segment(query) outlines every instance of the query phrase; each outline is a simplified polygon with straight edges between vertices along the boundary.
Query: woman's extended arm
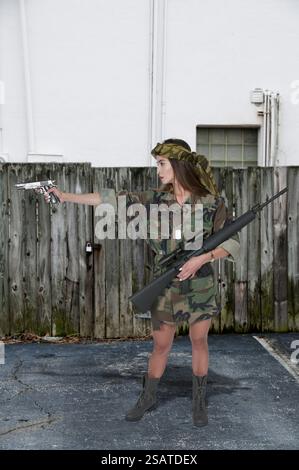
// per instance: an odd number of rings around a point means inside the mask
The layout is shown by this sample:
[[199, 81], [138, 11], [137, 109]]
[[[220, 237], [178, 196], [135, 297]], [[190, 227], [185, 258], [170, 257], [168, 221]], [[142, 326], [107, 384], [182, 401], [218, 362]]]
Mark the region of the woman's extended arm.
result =
[[101, 198], [100, 193], [86, 193], [80, 194], [72, 193], [68, 193], [60, 191], [58, 188], [51, 188], [45, 195], [45, 199], [48, 204], [50, 201], [49, 197], [49, 193], [53, 192], [60, 199], [61, 203], [65, 202], [69, 202], [96, 206], [100, 204], [101, 202]]

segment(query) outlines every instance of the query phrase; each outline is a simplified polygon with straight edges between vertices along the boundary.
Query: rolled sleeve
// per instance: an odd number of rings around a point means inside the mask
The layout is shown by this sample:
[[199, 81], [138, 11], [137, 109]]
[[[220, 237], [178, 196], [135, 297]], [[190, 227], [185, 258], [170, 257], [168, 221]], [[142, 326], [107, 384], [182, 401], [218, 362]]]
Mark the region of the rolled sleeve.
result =
[[101, 189], [100, 193], [101, 201], [102, 204], [111, 204], [116, 212], [117, 208], [117, 204], [116, 193], [114, 189], [108, 189], [104, 188], [106, 189]]
[[229, 254], [229, 255], [228, 259], [232, 261], [237, 261], [235, 260], [239, 259], [240, 253], [240, 244], [238, 240], [232, 238], [227, 240], [218, 246], [220, 247], [227, 251]]

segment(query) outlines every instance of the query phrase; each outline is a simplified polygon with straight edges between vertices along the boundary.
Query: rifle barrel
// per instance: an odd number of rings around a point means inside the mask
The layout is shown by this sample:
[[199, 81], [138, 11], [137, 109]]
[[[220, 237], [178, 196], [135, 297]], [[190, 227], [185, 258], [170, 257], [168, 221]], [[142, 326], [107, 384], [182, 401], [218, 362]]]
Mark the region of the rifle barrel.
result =
[[274, 195], [270, 198], [265, 201], [264, 203], [260, 204], [258, 204], [251, 209], [255, 211], [259, 211], [261, 210], [267, 205], [277, 198], [289, 190], [288, 189], [286, 186], [285, 188], [281, 190], [281, 191]]

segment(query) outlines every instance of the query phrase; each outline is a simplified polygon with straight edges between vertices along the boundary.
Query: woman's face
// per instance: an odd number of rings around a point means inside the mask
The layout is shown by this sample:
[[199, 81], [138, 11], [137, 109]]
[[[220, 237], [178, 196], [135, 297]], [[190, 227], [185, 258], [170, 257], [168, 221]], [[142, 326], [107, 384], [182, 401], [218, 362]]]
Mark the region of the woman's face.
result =
[[159, 156], [157, 156], [157, 172], [160, 179], [163, 184], [169, 184], [174, 182], [174, 172], [170, 162], [169, 159]]

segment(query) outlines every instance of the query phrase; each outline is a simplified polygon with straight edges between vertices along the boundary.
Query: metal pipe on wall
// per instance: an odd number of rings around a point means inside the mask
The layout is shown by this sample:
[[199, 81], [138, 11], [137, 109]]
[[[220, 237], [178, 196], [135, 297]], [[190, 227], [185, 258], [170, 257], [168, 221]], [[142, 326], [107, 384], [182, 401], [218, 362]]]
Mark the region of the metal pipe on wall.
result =
[[150, 0], [149, 5], [149, 14], [150, 18], [149, 31], [149, 88], [149, 95], [148, 128], [148, 142], [147, 149], [148, 153], [149, 165], [150, 167], [152, 164], [152, 159], [150, 153], [151, 149], [153, 145], [153, 124], [154, 126], [153, 117], [154, 81], [154, 19], [154, 12], [155, 4], [154, 0]]
[[[166, 63], [166, 48], [167, 0], [151, 0], [150, 5], [150, 32], [149, 77], [149, 102], [148, 137], [148, 143], [149, 151], [154, 146], [157, 141], [161, 141], [164, 137], [165, 121], [165, 85]], [[152, 164], [152, 160], [150, 156], [150, 165]]]
[[271, 126], [271, 130], [270, 153], [270, 159], [271, 165], [276, 166], [277, 162], [278, 145], [279, 145], [278, 139], [279, 135], [279, 93], [271, 93], [271, 107], [270, 112]]
[[279, 127], [279, 94], [265, 89], [264, 96], [263, 121], [263, 162], [264, 166], [276, 166], [277, 160], [278, 145]]
[[33, 113], [31, 79], [30, 69], [29, 50], [28, 39], [27, 22], [25, 4], [24, 0], [19, 0], [20, 21], [21, 25], [21, 33], [23, 52], [24, 79], [25, 91], [26, 108], [27, 134], [27, 138], [28, 146], [27, 153], [36, 153], [35, 144], [35, 135]]
[[270, 154], [269, 150], [270, 138], [270, 121], [269, 117], [270, 109], [269, 102], [270, 96], [269, 98], [269, 93], [267, 90], [266, 95], [266, 105], [265, 120], [266, 134], [265, 149], [265, 153], [266, 159], [265, 157], [266, 162], [266, 166], [269, 166], [270, 162], [269, 161], [269, 154]]
[[268, 165], [268, 114], [268, 92], [267, 89], [264, 93], [264, 99], [263, 120], [263, 161], [264, 167]]

